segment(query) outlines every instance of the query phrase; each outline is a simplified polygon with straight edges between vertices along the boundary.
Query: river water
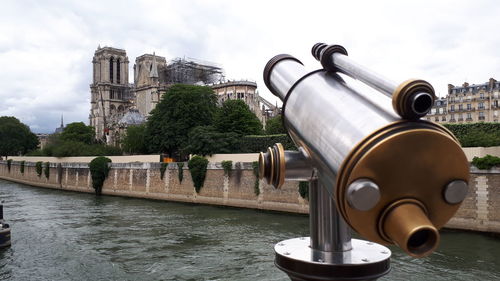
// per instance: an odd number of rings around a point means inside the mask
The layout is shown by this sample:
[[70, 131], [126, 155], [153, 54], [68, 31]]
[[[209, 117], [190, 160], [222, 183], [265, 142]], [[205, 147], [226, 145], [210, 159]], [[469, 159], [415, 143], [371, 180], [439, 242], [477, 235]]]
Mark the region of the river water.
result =
[[[32, 187], [0, 180], [0, 200], [4, 201], [4, 214], [12, 229], [12, 247], [0, 251], [0, 280], [289, 280], [286, 275], [274, 267], [274, 244], [285, 239], [308, 235], [308, 220], [306, 216], [249, 210], [105, 196], [97, 197], [93, 195]], [[392, 271], [383, 280], [500, 280], [500, 239], [470, 232], [444, 231], [440, 248], [430, 257], [418, 260], [408, 257], [393, 246]]]

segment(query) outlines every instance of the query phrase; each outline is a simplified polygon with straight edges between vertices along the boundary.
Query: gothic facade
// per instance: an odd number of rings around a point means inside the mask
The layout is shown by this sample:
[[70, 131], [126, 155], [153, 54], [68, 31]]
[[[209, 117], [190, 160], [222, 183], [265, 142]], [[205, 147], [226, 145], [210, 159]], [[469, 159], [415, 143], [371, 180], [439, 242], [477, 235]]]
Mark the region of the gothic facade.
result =
[[212, 63], [203, 62], [194, 60], [177, 58], [169, 62], [163, 57], [149, 54], [145, 54], [136, 58], [133, 68], [134, 74], [134, 84], [129, 84], [129, 61], [125, 50], [109, 47], [98, 47], [94, 54], [92, 62], [93, 66], [93, 79], [90, 85], [91, 95], [91, 107], [89, 117], [90, 123], [95, 129], [97, 139], [104, 140], [109, 144], [118, 145], [122, 135], [128, 125], [136, 125], [139, 120], [146, 120], [152, 109], [154, 109], [169, 86], [178, 83], [202, 85], [210, 86], [217, 95], [220, 104], [228, 99], [242, 99], [264, 124], [268, 118], [274, 116], [279, 113], [279, 109], [258, 95], [256, 82], [247, 81], [225, 81], [222, 68]]

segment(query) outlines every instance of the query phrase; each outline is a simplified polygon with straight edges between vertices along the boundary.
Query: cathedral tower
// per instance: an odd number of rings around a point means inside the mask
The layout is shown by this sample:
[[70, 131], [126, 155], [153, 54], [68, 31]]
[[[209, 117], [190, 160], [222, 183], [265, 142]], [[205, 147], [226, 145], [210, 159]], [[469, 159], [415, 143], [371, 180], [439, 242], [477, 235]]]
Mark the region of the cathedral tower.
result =
[[93, 64], [93, 81], [90, 86], [91, 90], [91, 109], [89, 117], [90, 123], [95, 129], [97, 139], [107, 140], [109, 143], [109, 129], [122, 117], [126, 110], [131, 104], [130, 90], [128, 72], [128, 66], [129, 62], [125, 50], [109, 47], [101, 47], [99, 46], [95, 52], [92, 62]]

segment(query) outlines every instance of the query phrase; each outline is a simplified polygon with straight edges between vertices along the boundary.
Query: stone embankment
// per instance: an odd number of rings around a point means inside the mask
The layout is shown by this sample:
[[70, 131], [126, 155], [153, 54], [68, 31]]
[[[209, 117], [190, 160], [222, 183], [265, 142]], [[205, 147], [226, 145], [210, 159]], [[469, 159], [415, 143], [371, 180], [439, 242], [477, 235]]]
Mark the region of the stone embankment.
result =
[[[169, 163], [162, 179], [160, 169], [162, 163], [112, 163], [110, 173], [103, 186], [103, 194], [172, 201], [209, 204], [299, 213], [308, 213], [308, 202], [299, 195], [297, 183], [287, 183], [280, 189], [276, 189], [261, 180], [256, 188], [256, 177], [253, 171], [252, 163], [242, 163], [238, 162], [233, 164], [233, 170], [226, 174], [220, 163], [209, 163], [206, 180], [199, 193], [196, 193], [186, 164], [182, 170], [183, 180], [179, 180], [179, 169], [177, 163]], [[486, 171], [471, 168], [471, 178], [468, 196], [455, 216], [446, 226], [451, 228], [500, 233], [500, 169], [494, 169]], [[25, 184], [42, 187], [57, 189], [92, 193], [91, 178], [87, 163], [50, 163], [49, 178], [43, 173], [38, 177], [34, 162], [25, 162], [24, 173], [21, 173], [21, 162], [12, 161], [10, 172], [6, 161], [0, 161], [0, 178]]]

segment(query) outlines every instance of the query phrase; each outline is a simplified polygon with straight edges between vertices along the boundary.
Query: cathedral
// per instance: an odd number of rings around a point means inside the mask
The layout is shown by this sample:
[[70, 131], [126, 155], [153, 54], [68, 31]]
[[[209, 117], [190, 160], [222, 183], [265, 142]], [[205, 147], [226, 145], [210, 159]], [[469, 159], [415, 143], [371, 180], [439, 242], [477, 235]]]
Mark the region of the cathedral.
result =
[[168, 62], [165, 58], [154, 54], [145, 54], [136, 58], [133, 68], [134, 83], [129, 84], [129, 61], [125, 50], [111, 47], [97, 47], [92, 61], [93, 67], [93, 78], [90, 87], [91, 94], [90, 125], [95, 128], [96, 138], [102, 140], [111, 145], [119, 145], [121, 137], [128, 126], [141, 124], [146, 121], [150, 113], [170, 86], [177, 83], [210, 86], [217, 95], [219, 104], [229, 99], [242, 99], [256, 115], [263, 124], [270, 118], [278, 114], [280, 109], [260, 96], [257, 90], [257, 84], [252, 81], [230, 81], [225, 79], [223, 69], [216, 64], [192, 59], [177, 58]]

